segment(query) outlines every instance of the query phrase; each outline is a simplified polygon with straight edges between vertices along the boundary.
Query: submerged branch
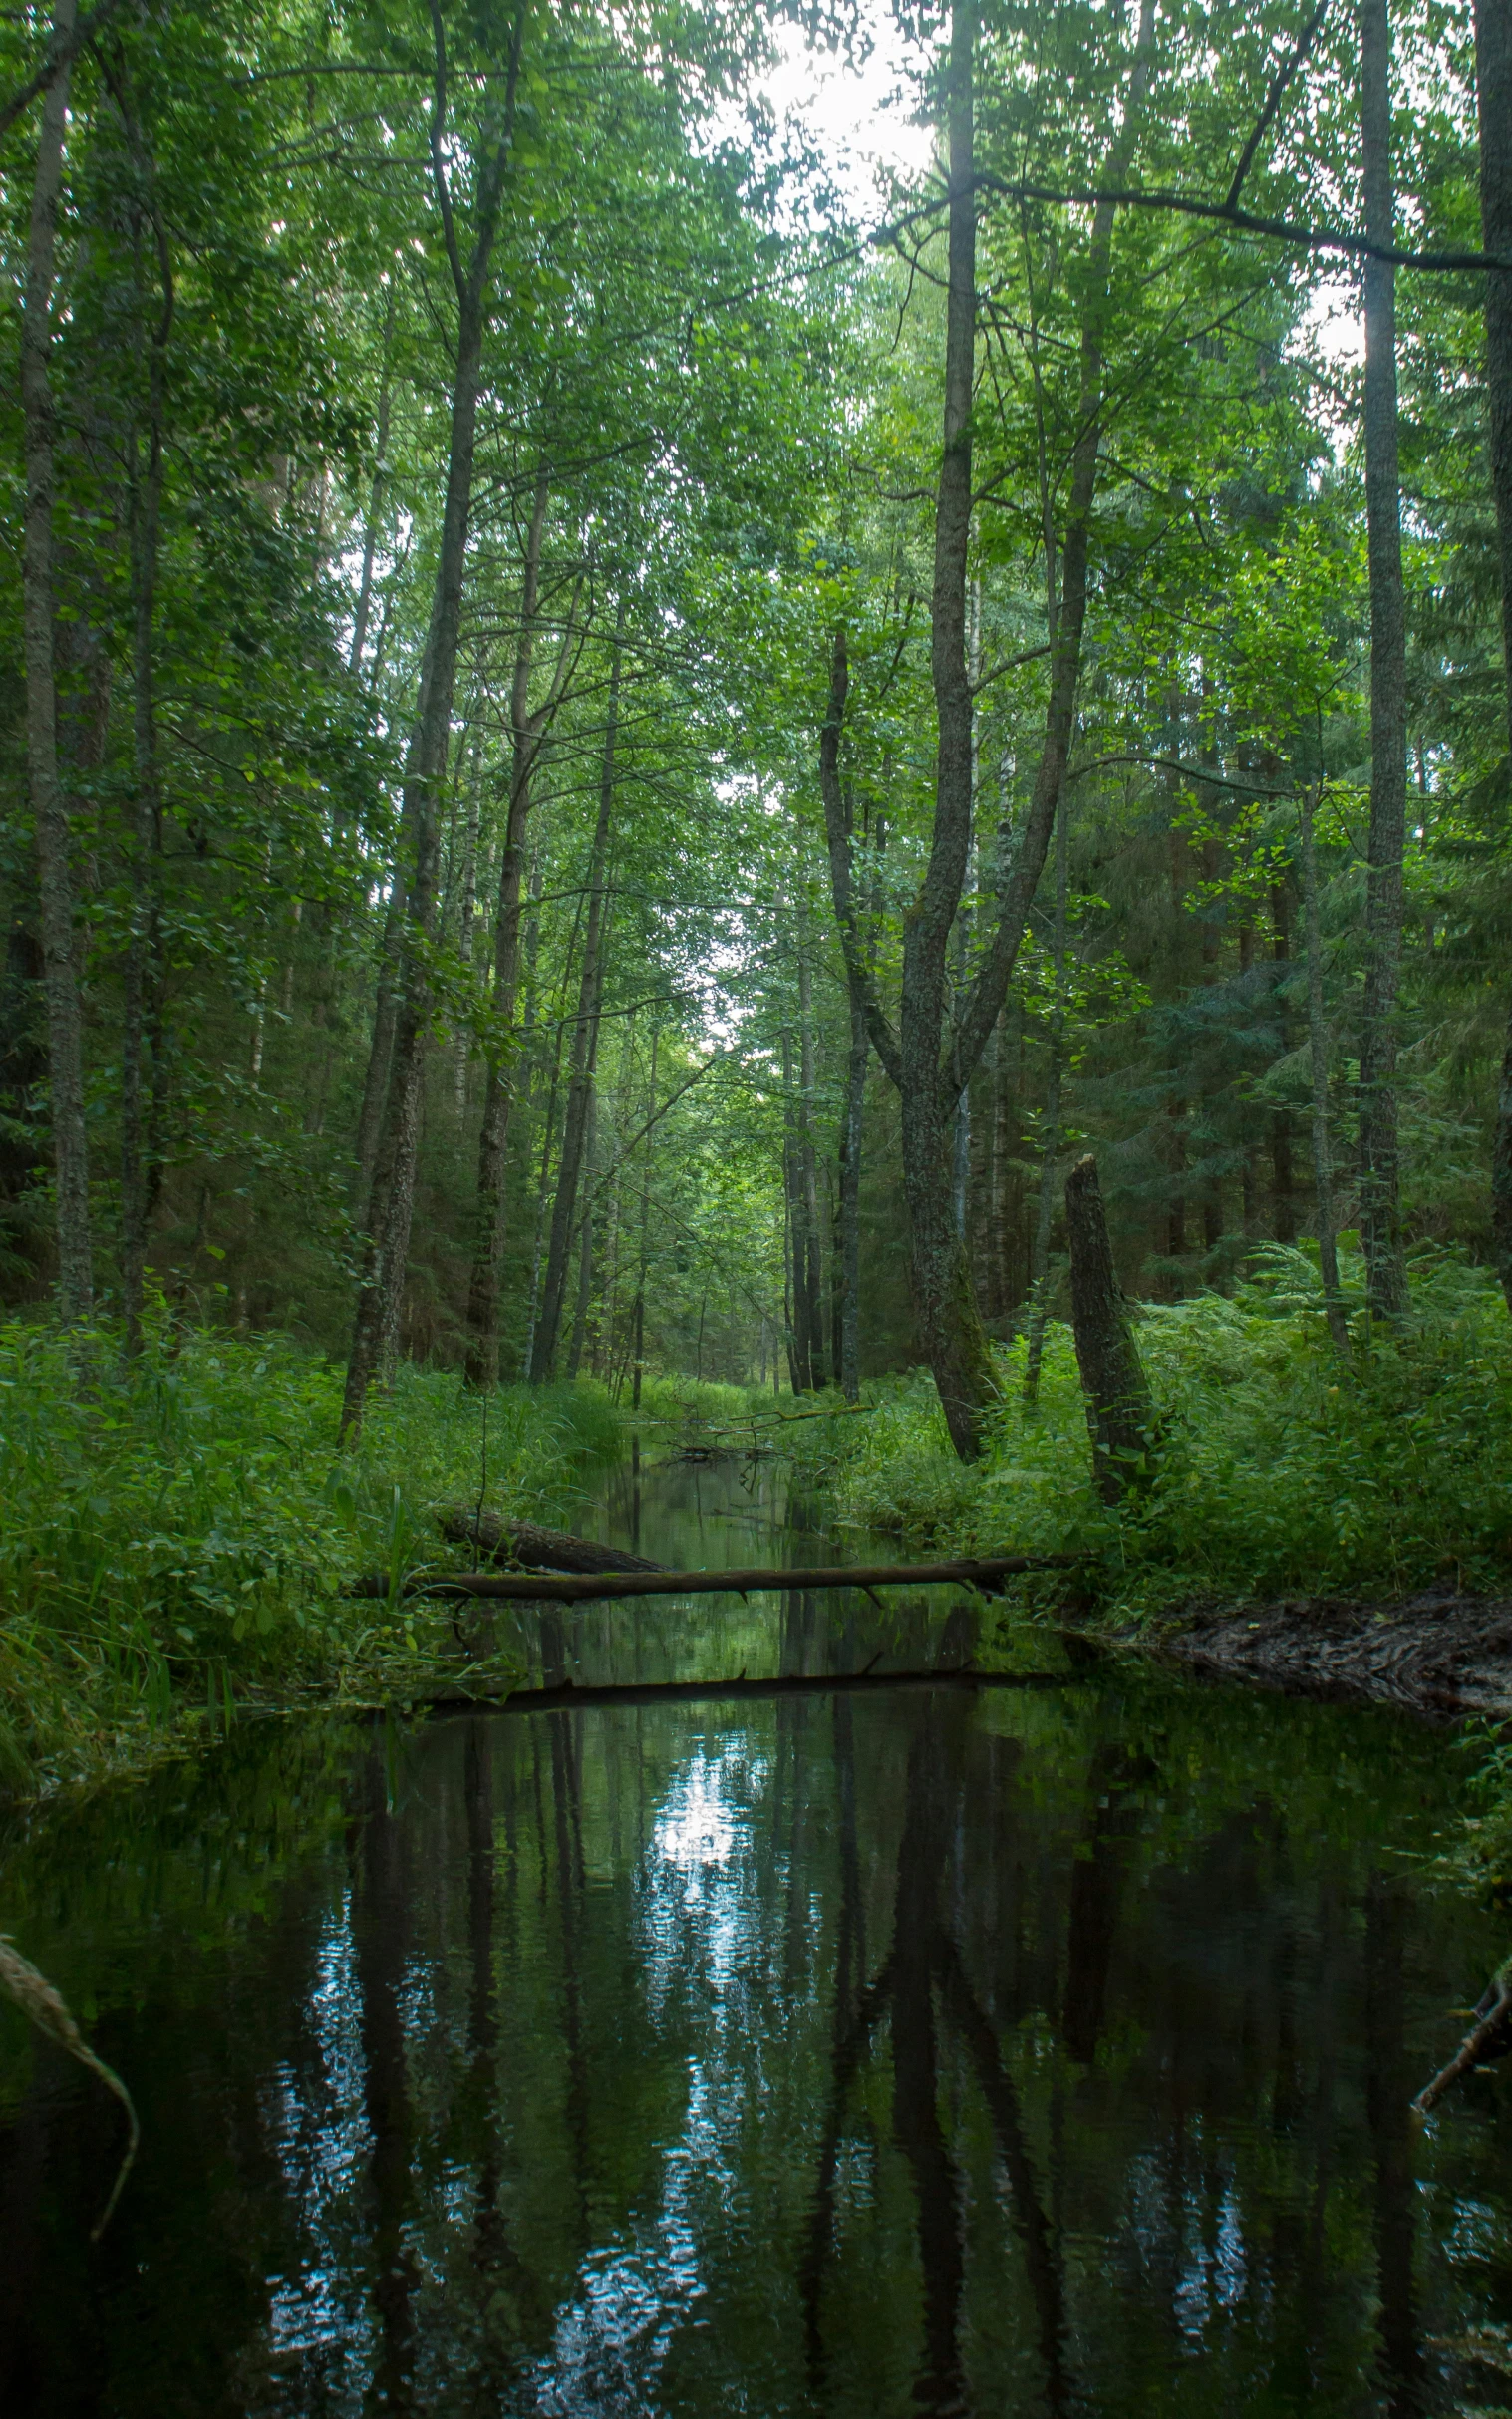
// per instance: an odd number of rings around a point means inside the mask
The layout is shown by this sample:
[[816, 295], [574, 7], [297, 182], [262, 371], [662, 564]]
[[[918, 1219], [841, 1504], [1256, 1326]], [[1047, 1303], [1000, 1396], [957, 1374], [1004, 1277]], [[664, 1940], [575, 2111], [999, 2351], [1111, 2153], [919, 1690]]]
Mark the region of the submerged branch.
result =
[[56, 1986], [16, 1949], [9, 1937], [0, 1934], [0, 1987], [40, 2031], [97, 2077], [122, 2105], [129, 2123], [128, 2144], [101, 2219], [92, 2231], [91, 2240], [98, 2242], [108, 2227], [136, 2157], [140, 2141], [140, 2124], [130, 2090], [120, 2076], [87, 2045], [69, 2008]]
[[1455, 2055], [1411, 2102], [1412, 2113], [1425, 2118], [1457, 2080], [1487, 2058], [1505, 2056], [1512, 2047], [1512, 1962], [1498, 1973], [1474, 2012], [1479, 2020], [1465, 2038]]

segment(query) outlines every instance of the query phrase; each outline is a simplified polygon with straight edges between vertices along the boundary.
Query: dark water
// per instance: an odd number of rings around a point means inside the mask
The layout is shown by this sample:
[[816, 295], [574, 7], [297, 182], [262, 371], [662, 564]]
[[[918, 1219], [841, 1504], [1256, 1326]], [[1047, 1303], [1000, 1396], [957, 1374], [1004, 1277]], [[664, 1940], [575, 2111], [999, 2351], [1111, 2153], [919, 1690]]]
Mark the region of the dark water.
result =
[[[249, 1725], [203, 1762], [35, 1825], [5, 1848], [0, 1921], [55, 1976], [136, 2091], [146, 2127], [142, 2159], [106, 2241], [89, 2245], [120, 2142], [98, 2088], [0, 2010], [0, 2411], [11, 2414], [1387, 2414], [1512, 2406], [1511, 2077], [1479, 2076], [1423, 2133], [1405, 2107], [1462, 2029], [1450, 2013], [1503, 1954], [1505, 1925], [1432, 1886], [1418, 1864], [1450, 1817], [1455, 1764], [1443, 1737], [1394, 1718], [1197, 1688], [1133, 1667], [1022, 1692], [846, 1695], [438, 1719], [421, 1726]], [[541, 1669], [599, 1679], [913, 1659], [972, 1643], [959, 1611], [785, 1600], [578, 1614], [529, 1641]], [[641, 1486], [641, 1546], [667, 1560], [747, 1560], [775, 1544], [732, 1471], [674, 1471]], [[603, 1516], [625, 1536], [636, 1512], [623, 1471]]]

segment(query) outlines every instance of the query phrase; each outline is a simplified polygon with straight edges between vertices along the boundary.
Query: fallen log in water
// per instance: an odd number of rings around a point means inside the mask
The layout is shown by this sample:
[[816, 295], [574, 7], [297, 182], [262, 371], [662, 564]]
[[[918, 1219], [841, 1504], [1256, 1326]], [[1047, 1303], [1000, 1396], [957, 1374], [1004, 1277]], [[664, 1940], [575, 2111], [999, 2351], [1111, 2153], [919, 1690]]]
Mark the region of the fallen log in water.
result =
[[1085, 1684], [1085, 1671], [1037, 1671], [1012, 1673], [981, 1670], [969, 1665], [879, 1672], [867, 1666], [859, 1670], [830, 1674], [788, 1674], [750, 1678], [743, 1672], [735, 1677], [709, 1680], [578, 1684], [570, 1680], [534, 1688], [514, 1688], [505, 1695], [455, 1693], [421, 1699], [432, 1712], [490, 1709], [517, 1713], [617, 1705], [728, 1699], [767, 1699], [841, 1692], [1058, 1688]]
[[1424, 2088], [1411, 2103], [1412, 2113], [1425, 2118], [1457, 2080], [1481, 2063], [1507, 2056], [1512, 2049], [1512, 1967], [1502, 1968], [1473, 2012], [1478, 2020], [1470, 2033], [1466, 2035], [1456, 2055]]
[[[450, 1600], [470, 1599], [572, 1603], [604, 1598], [714, 1593], [798, 1592], [851, 1588], [867, 1592], [883, 1587], [959, 1584], [986, 1594], [998, 1593], [1005, 1578], [1026, 1572], [1072, 1567], [1086, 1558], [1076, 1553], [976, 1558], [917, 1565], [829, 1566], [806, 1568], [756, 1567], [711, 1571], [621, 1570], [581, 1576], [487, 1572], [416, 1574], [403, 1591]], [[354, 1583], [350, 1593], [363, 1597], [387, 1597], [390, 1584], [385, 1574], [369, 1574]]]
[[574, 1574], [659, 1571], [666, 1567], [630, 1552], [522, 1520], [504, 1520], [495, 1514], [454, 1506], [440, 1516], [439, 1525], [448, 1542], [471, 1547], [477, 1559], [514, 1564], [524, 1568]]

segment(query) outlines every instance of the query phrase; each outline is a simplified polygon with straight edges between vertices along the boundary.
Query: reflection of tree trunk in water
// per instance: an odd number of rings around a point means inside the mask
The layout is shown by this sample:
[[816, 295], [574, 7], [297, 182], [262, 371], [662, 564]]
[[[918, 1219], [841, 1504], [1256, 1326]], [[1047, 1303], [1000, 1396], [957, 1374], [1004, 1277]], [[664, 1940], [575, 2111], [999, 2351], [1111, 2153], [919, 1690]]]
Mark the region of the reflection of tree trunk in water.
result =
[[1040, 2349], [1045, 2368], [1047, 2405], [1057, 2415], [1066, 2408], [1067, 2383], [1064, 2370], [1064, 2286], [1058, 2250], [1040, 2198], [1038, 2180], [1027, 2149], [1017, 2091], [1002, 2058], [993, 2029], [973, 1991], [954, 1942], [942, 1928], [937, 1934], [940, 1976], [946, 2004], [972, 2057], [1011, 2188], [1014, 2222], [1024, 2248], [1026, 2270], [1038, 2320]]
[[1403, 1899], [1400, 1888], [1375, 1871], [1365, 1889], [1364, 1988], [1365, 1992], [1366, 2110], [1374, 2154], [1373, 2231], [1376, 2260], [1381, 2363], [1391, 2419], [1404, 2419], [1425, 2407], [1424, 2383], [1413, 2291], [1415, 2198], [1409, 2110], [1411, 2087], [1403, 2055]]
[[1090, 2065], [1105, 2025], [1112, 1944], [1124, 1879], [1126, 1845], [1138, 1823], [1137, 1791], [1154, 1776], [1148, 1761], [1110, 1743], [1101, 1743], [1092, 1754], [1083, 1798], [1092, 1812], [1083, 1848], [1072, 1866], [1062, 2035], [1071, 2058]]
[[927, 1717], [916, 1730], [909, 1757], [905, 1821], [898, 1862], [892, 1967], [893, 2128], [914, 2176], [924, 2298], [924, 2356], [912, 2398], [923, 2411], [954, 2413], [966, 2409], [958, 2334], [964, 2268], [960, 2182], [940, 2125], [937, 2044], [933, 1996], [934, 1967], [945, 1839], [939, 1746], [934, 1724]]
[[577, 1731], [581, 1716], [569, 1713], [550, 1714], [552, 1790], [562, 1964], [564, 2019], [567, 2066], [565, 2112], [581, 2226], [585, 2242], [589, 2223], [590, 2177], [587, 2064], [584, 2052], [580, 1974], [578, 1967], [578, 1895], [584, 1881], [576, 1753]]
[[1025, 2140], [1017, 2093], [953, 1940], [941, 1922], [947, 1822], [944, 1784], [951, 1744], [930, 1714], [919, 1724], [910, 1753], [903, 1834], [899, 1850], [893, 1944], [885, 1965], [849, 2014], [850, 1975], [865, 1970], [860, 1874], [854, 1831], [854, 1762], [849, 1707], [837, 1698], [834, 1717], [840, 1841], [841, 1906], [831, 2089], [818, 2165], [813, 2208], [798, 2275], [811, 2388], [822, 2399], [826, 2364], [821, 2322], [823, 2277], [834, 2230], [835, 2179], [849, 2091], [877, 2024], [890, 2007], [892, 2019], [895, 2136], [914, 2173], [924, 2286], [925, 2347], [912, 2399], [921, 2410], [952, 2413], [968, 2408], [957, 2336], [965, 2263], [959, 2179], [940, 2127], [934, 1990], [972, 2057], [1012, 2192], [1045, 2368], [1047, 2405], [1055, 2415], [1065, 2410], [1063, 2279]]
[[405, 2035], [400, 1999], [407, 1943], [407, 1898], [401, 1830], [388, 1805], [386, 1762], [380, 1747], [370, 1754], [365, 1772], [361, 1886], [355, 1931], [361, 2009], [361, 2037], [366, 2074], [365, 2109], [373, 2144], [370, 2171], [373, 2214], [372, 2294], [382, 2336], [371, 2398], [380, 2408], [407, 2409], [415, 2350], [412, 2296], [417, 2281], [412, 2255], [403, 2239], [409, 2207], [411, 2129]]

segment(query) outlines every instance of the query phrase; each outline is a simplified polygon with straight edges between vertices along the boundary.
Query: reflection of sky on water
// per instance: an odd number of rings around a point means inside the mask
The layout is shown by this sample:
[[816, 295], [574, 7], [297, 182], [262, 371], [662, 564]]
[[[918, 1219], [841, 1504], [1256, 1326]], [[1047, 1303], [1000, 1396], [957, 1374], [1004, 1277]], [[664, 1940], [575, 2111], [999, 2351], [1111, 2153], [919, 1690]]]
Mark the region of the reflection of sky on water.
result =
[[269, 2276], [268, 2350], [273, 2367], [297, 2359], [318, 2369], [334, 2408], [360, 2397], [371, 2374], [376, 2338], [362, 2265], [354, 2260], [354, 2196], [361, 2192], [374, 2146], [366, 2112], [360, 2000], [349, 1894], [344, 1894], [322, 1927], [313, 1985], [307, 1997], [309, 2056], [297, 2069], [286, 2060], [271, 2070], [262, 2099], [264, 2130], [287, 2185], [289, 2207], [300, 2214], [301, 2251], [296, 2272]]
[[700, 2204], [726, 2205], [739, 2180], [727, 2147], [743, 2116], [740, 2080], [720, 2059], [732, 1985], [758, 1947], [761, 1914], [751, 1826], [769, 1768], [734, 1739], [711, 1749], [702, 1742], [669, 1783], [636, 1876], [638, 1912], [645, 1945], [644, 1986], [654, 2014], [661, 2017], [674, 1991], [706, 2002], [706, 2058], [690, 2059], [687, 2101], [680, 2133], [663, 2151], [658, 2207], [615, 2243], [598, 2248], [582, 2263], [577, 2291], [557, 2312], [551, 2360], [538, 2367], [535, 2406], [544, 2419], [572, 2419], [589, 2412], [648, 2419], [663, 2411], [660, 2378], [676, 2330], [691, 2321], [707, 2287], [699, 2257], [697, 2215]]

